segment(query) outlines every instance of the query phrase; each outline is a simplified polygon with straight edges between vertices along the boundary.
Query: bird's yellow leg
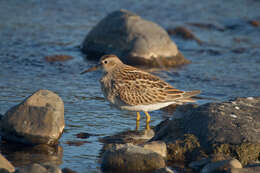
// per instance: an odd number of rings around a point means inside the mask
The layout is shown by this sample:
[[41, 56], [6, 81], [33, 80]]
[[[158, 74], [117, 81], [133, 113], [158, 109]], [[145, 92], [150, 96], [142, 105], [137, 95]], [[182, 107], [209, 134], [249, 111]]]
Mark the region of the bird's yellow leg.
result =
[[140, 113], [138, 111], [136, 114], [136, 121], [139, 121], [140, 119]]
[[146, 116], [146, 130], [150, 130], [149, 121], [150, 123], [151, 118], [148, 112], [144, 111], [144, 112]]
[[140, 125], [140, 113], [138, 111], [136, 114], [136, 130], [138, 130]]
[[146, 116], [146, 122], [149, 123], [151, 118], [150, 117], [149, 113], [145, 111], [144, 112]]

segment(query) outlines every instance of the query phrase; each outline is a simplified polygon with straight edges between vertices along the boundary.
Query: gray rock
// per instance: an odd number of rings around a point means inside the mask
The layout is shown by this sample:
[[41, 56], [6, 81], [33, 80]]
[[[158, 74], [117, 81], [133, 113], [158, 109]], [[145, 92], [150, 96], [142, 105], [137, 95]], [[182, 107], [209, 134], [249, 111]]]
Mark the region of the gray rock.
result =
[[62, 173], [76, 173], [78, 172], [71, 170], [73, 169], [67, 168], [63, 168], [62, 171]]
[[161, 141], [151, 141], [153, 142], [149, 142], [141, 145], [141, 148], [142, 146], [145, 150], [146, 149], [150, 150], [159, 154], [163, 157], [166, 158], [167, 154], [167, 148], [165, 142]]
[[142, 148], [142, 147], [131, 144], [126, 144], [124, 145], [118, 145], [114, 148], [106, 151], [103, 155], [102, 160], [101, 167], [104, 172], [123, 172], [127, 173], [134, 172], [136, 173], [141, 172], [151, 172], [158, 169], [166, 167], [165, 166], [165, 162], [162, 156], [150, 150]]
[[183, 57], [183, 56], [179, 51], [175, 43], [173, 43], [167, 32], [163, 28], [156, 24], [152, 22], [143, 19], [139, 16], [133, 13], [126, 10], [119, 10], [111, 13], [106, 17], [99, 22], [88, 34], [85, 39], [82, 46], [82, 51], [87, 54], [87, 58], [97, 59], [101, 57], [101, 55], [108, 54], [116, 54], [124, 62], [131, 65], [142, 65], [159, 67], [172, 66], [176, 66], [189, 63], [189, 61]]
[[237, 168], [233, 168], [228, 171], [228, 173], [259, 173], [260, 171], [260, 166], [254, 166], [256, 167], [244, 168], [241, 169]]
[[61, 98], [56, 94], [50, 91], [46, 90], [39, 90], [29, 97], [25, 99], [22, 103], [13, 107], [7, 111], [2, 119], [1, 124], [1, 134], [4, 139], [27, 144], [47, 144], [52, 145], [57, 143], [63, 131], [65, 125], [64, 120], [64, 104]]
[[1, 154], [0, 155], [0, 172], [14, 172], [15, 170], [14, 166]]
[[142, 144], [148, 141], [152, 138], [154, 137], [154, 130], [152, 129], [148, 129], [150, 130], [135, 131], [137, 130], [130, 130], [122, 132], [116, 134], [111, 136], [107, 136], [100, 139], [100, 141], [106, 144], [113, 143], [119, 143], [123, 144], [128, 143], [138, 144]]
[[56, 165], [50, 163], [46, 163], [41, 165], [47, 169], [49, 173], [62, 173], [62, 170]]
[[35, 163], [35, 164], [23, 166], [24, 167], [17, 168], [19, 169], [14, 172], [16, 173], [50, 173], [47, 169], [39, 164]]
[[199, 170], [200, 168], [204, 166], [210, 162], [210, 159], [208, 158], [203, 158], [203, 159], [195, 161], [192, 161], [191, 164], [190, 162], [188, 166], [193, 169], [195, 170]]
[[161, 168], [157, 170], [156, 170], [152, 173], [174, 173], [176, 172], [172, 170], [167, 167], [163, 168]]
[[[187, 156], [187, 152], [192, 152], [199, 148], [206, 152], [218, 153], [233, 156], [240, 160], [243, 165], [245, 165], [249, 162], [258, 159], [260, 150], [260, 97], [250, 97], [248, 98], [238, 98], [231, 101], [219, 103], [210, 103], [199, 106], [185, 105], [178, 108], [174, 114], [173, 119], [168, 122], [157, 131], [153, 140], [162, 140], [166, 142], [169, 150], [169, 145], [181, 143], [178, 147], [187, 146], [191, 149], [183, 151], [183, 156]], [[190, 139], [194, 138], [194, 140], [187, 140], [186, 136], [190, 136]], [[197, 147], [189, 147], [197, 145]]]
[[242, 168], [242, 166], [240, 162], [236, 159], [233, 159], [229, 160], [224, 160], [210, 163], [203, 167], [203, 170], [202, 168], [201, 173], [208, 173], [221, 172], [225, 172], [230, 169], [233, 168]]
[[33, 164], [20, 167], [17, 171], [14, 172], [17, 173], [62, 173], [61, 169], [57, 166], [49, 163], [50, 164], [41, 164], [43, 165], [35, 163]]

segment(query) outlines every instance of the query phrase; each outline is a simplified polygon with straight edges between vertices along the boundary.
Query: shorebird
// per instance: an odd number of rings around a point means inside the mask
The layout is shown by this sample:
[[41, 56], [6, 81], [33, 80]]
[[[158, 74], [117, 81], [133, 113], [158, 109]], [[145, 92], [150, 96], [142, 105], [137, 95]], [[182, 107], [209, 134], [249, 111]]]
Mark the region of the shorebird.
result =
[[105, 97], [111, 104], [120, 109], [124, 110], [135, 111], [136, 113], [136, 130], [139, 126], [140, 114], [141, 111], [145, 113], [146, 117], [146, 129], [149, 129], [150, 116], [148, 112], [160, 109], [167, 106], [172, 104], [176, 104], [180, 105], [189, 102], [194, 102], [196, 101], [190, 97], [197, 95], [201, 92], [199, 90], [187, 91], [182, 91], [173, 87], [173, 86], [156, 76], [137, 68], [124, 64], [117, 56], [113, 55], [103, 55], [97, 65], [82, 72], [82, 74], [100, 69], [103, 71], [103, 75], [100, 81], [102, 90]]

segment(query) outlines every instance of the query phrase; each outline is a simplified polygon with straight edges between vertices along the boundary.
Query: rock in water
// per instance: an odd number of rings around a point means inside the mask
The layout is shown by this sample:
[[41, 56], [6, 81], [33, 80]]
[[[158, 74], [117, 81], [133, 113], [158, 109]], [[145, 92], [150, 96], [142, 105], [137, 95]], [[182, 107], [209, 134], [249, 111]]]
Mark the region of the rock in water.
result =
[[82, 46], [82, 51], [87, 54], [88, 58], [96, 59], [100, 58], [103, 54], [116, 54], [124, 63], [132, 65], [138, 65], [152, 67], [168, 67], [177, 66], [189, 63], [189, 61], [181, 54], [176, 45], [171, 39], [168, 34], [163, 28], [156, 24], [152, 22], [143, 19], [139, 16], [133, 13], [126, 10], [119, 10], [111, 13], [97, 24], [88, 34], [85, 39]]
[[136, 172], [134, 173], [143, 172], [151, 172], [161, 168], [165, 168], [165, 162], [162, 156], [148, 149], [146, 149], [142, 147], [131, 144], [127, 144], [119, 146], [106, 151], [103, 155], [102, 160], [101, 167], [104, 172], [120, 172], [129, 173]]
[[46, 90], [39, 90], [32, 95], [27, 98], [21, 103], [13, 107], [7, 111], [2, 119], [1, 124], [1, 134], [4, 139], [12, 141], [17, 142], [34, 145], [35, 144], [44, 144], [53, 145], [57, 143], [62, 133], [65, 126], [64, 117], [64, 104], [61, 98], [56, 94], [50, 91]]
[[1, 154], [0, 155], [0, 172], [4, 171], [9, 172], [14, 172], [15, 170], [14, 166]]
[[240, 161], [244, 165], [253, 161], [258, 160], [260, 151], [260, 97], [249, 97], [245, 98], [239, 98], [230, 101], [219, 103], [209, 103], [196, 107], [192, 107], [189, 105], [185, 105], [178, 107], [172, 119], [159, 129], [152, 140], [162, 140], [166, 142], [168, 151], [168, 158], [175, 160], [183, 160], [188, 159], [188, 156], [193, 157], [192, 153], [201, 150], [200, 153], [216, 154], [222, 154], [234, 157]]
[[55, 165], [41, 165], [37, 163], [34, 163], [34, 164], [22, 166], [23, 167], [18, 168], [16, 172], [14, 173], [62, 173], [61, 169]]

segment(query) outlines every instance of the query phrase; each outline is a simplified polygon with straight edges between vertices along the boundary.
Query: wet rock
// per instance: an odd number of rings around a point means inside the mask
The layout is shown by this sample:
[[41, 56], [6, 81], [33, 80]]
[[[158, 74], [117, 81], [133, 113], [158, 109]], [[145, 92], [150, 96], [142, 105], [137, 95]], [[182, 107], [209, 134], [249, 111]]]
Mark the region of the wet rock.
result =
[[203, 158], [203, 159], [195, 161], [194, 161], [190, 163], [189, 164], [188, 166], [193, 169], [195, 170], [199, 170], [204, 166], [210, 162], [210, 159], [208, 158]]
[[187, 23], [190, 25], [201, 28], [202, 29], [214, 30], [221, 31], [221, 32], [225, 31], [225, 27], [219, 24], [207, 23]]
[[250, 24], [255, 27], [259, 27], [260, 26], [260, 22], [256, 20], [250, 20], [249, 23]]
[[45, 61], [50, 62], [58, 62], [67, 61], [73, 59], [73, 57], [69, 55], [50, 55], [52, 56], [47, 56], [45, 57]]
[[45, 164], [41, 165], [36, 163], [33, 164], [20, 167], [17, 171], [14, 172], [17, 173], [62, 173], [61, 169], [58, 166], [50, 164]]
[[158, 25], [152, 22], [143, 19], [139, 16], [129, 11], [125, 10], [119, 10], [111, 13], [106, 17], [99, 22], [88, 34], [85, 39], [82, 46], [82, 51], [87, 54], [87, 57], [91, 59], [99, 59], [102, 55], [107, 54], [114, 54], [118, 56], [124, 63], [132, 65], [138, 65], [152, 67], [168, 67], [177, 66], [189, 63], [184, 57], [178, 49], [176, 45], [171, 39], [165, 30]]
[[1, 173], [4, 172], [8, 172], [6, 173], [10, 172], [14, 172], [15, 170], [14, 166], [1, 154], [0, 155], [0, 171]]
[[50, 91], [46, 90], [39, 90], [29, 97], [25, 99], [22, 103], [13, 107], [6, 112], [1, 122], [1, 134], [3, 139], [32, 145], [39, 144], [47, 144], [52, 145], [57, 144], [58, 140], [62, 133], [65, 125], [64, 120], [64, 104], [61, 98], [56, 94]]
[[242, 166], [240, 162], [236, 159], [231, 159], [233, 160], [225, 160], [214, 162], [208, 164], [204, 167], [203, 168], [201, 171], [201, 173], [207, 173], [222, 172], [226, 172], [230, 169], [233, 168], [242, 168]]
[[181, 26], [177, 27], [173, 29], [168, 29], [167, 31], [170, 35], [174, 35], [182, 37], [184, 39], [189, 40], [193, 40], [197, 42], [198, 44], [202, 44], [202, 41], [195, 36], [192, 32], [192, 31], [185, 27]]
[[62, 171], [62, 173], [77, 173], [77, 172], [72, 170], [69, 168], [63, 168]]
[[257, 160], [259, 158], [260, 146], [260, 137], [259, 133], [260, 123], [260, 97], [250, 97], [246, 98], [239, 98], [227, 102], [217, 103], [210, 103], [195, 107], [197, 106], [186, 105], [179, 107], [174, 114], [173, 119], [168, 122], [158, 130], [155, 136], [152, 140], [161, 140], [166, 141], [168, 153], [168, 158], [174, 160], [178, 158], [185, 161], [192, 160], [197, 160], [194, 156], [200, 157], [204, 154], [224, 154], [236, 158], [244, 165], [251, 161]]
[[151, 172], [158, 169], [166, 167], [165, 166], [165, 162], [162, 156], [150, 150], [146, 149], [142, 147], [131, 144], [126, 144], [121, 146], [117, 145], [117, 147], [116, 147], [106, 151], [103, 155], [102, 160], [101, 167], [104, 172], [123, 172], [127, 173], [134, 172], [138, 173], [139, 172]]
[[167, 148], [165, 143], [161, 141], [151, 141], [153, 142], [149, 142], [139, 146], [144, 147], [142, 148], [147, 149], [153, 151], [157, 153], [163, 157], [166, 158], [167, 154]]
[[260, 165], [254, 165], [256, 166], [252, 166], [240, 169], [241, 168], [232, 168], [226, 172], [231, 173], [259, 173], [260, 171]]
[[30, 165], [26, 165], [19, 168], [15, 173], [46, 173], [44, 172], [51, 173], [62, 173], [61, 169], [57, 166], [53, 164], [47, 163], [49, 164], [40, 164], [34, 163]]
[[43, 164], [41, 165], [47, 169], [49, 173], [62, 173], [61, 169], [57, 166], [53, 164], [47, 163], [45, 164]]
[[174, 173], [176, 172], [172, 170], [167, 167], [163, 168], [161, 168], [157, 170], [156, 170], [152, 173]]
[[106, 151], [116, 147], [117, 145], [122, 146], [121, 144], [131, 144], [140, 145], [144, 144], [150, 140], [154, 135], [154, 130], [152, 129], [148, 130], [141, 130], [143, 131], [130, 130], [122, 132], [116, 134], [111, 136], [107, 136], [99, 139], [100, 142], [104, 143], [100, 153], [101, 155]]
[[90, 137], [91, 136], [101, 136], [98, 134], [92, 134], [84, 132], [81, 132], [77, 134], [76, 135], [77, 138], [85, 139]]
[[69, 145], [70, 146], [80, 146], [86, 143], [91, 143], [87, 141], [79, 141], [73, 140], [75, 141], [66, 141], [65, 143]]
[[39, 164], [35, 163], [35, 164], [24, 166], [15, 171], [15, 173], [49, 173], [47, 169]]
[[107, 144], [112, 143], [127, 144], [125, 143], [139, 144], [143, 144], [148, 141], [152, 138], [154, 137], [154, 130], [152, 129], [148, 130], [144, 130], [140, 131], [132, 130], [121, 132], [112, 136], [108, 136], [100, 139], [100, 142]]

